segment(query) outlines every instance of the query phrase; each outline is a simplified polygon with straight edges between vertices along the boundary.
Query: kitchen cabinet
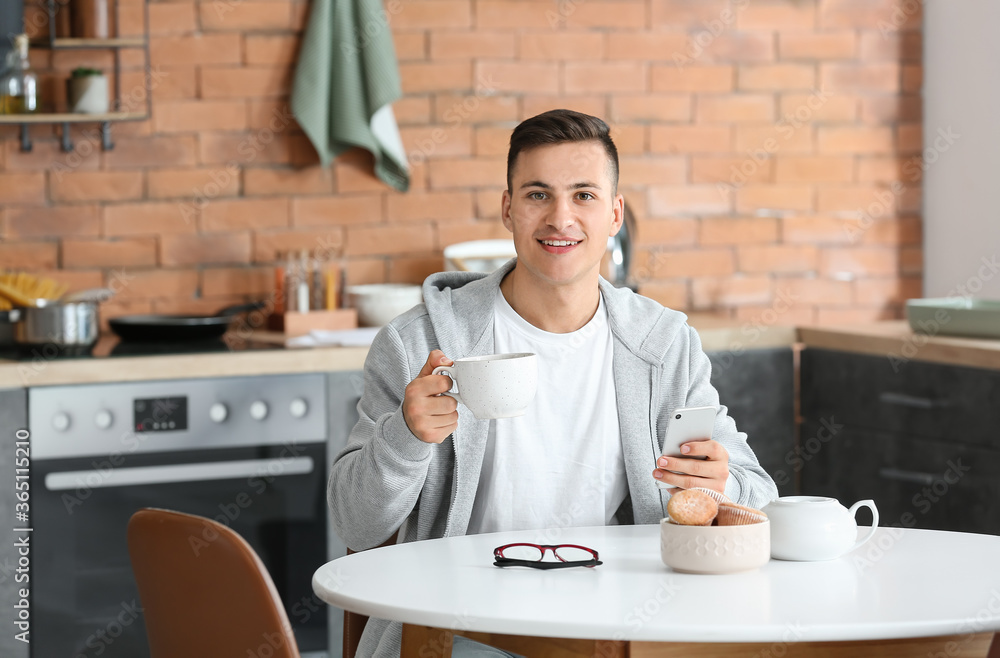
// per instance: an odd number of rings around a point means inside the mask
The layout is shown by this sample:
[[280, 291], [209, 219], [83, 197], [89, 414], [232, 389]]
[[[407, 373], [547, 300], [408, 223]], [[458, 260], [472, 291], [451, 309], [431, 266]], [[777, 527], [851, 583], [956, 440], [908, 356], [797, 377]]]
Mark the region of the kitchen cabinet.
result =
[[1000, 431], [1000, 371], [915, 361], [902, 362], [881, 356], [808, 348], [802, 351], [801, 368], [802, 439], [798, 456], [803, 494], [834, 496], [847, 505], [865, 497], [875, 499], [884, 525], [1000, 534]]
[[794, 412], [794, 353], [790, 347], [758, 349], [736, 352], [728, 351], [707, 353], [712, 364], [711, 382], [719, 392], [721, 403], [727, 406], [740, 431], [746, 432], [749, 444], [763, 467], [776, 481], [780, 496], [796, 494], [795, 472], [793, 468], [796, 430]]
[[[13, 544], [14, 534], [8, 529], [26, 525], [15, 520], [14, 469], [16, 430], [27, 427], [27, 395], [25, 389], [0, 389], [0, 480], [3, 484], [0, 496], [0, 527], [5, 529], [5, 540], [0, 543], [0, 607], [12, 615], [18, 600], [17, 591], [22, 585], [15, 582], [18, 554]], [[7, 626], [7, 632], [0, 634], [0, 654], [6, 658], [28, 658], [28, 645], [15, 639], [11, 626]]]

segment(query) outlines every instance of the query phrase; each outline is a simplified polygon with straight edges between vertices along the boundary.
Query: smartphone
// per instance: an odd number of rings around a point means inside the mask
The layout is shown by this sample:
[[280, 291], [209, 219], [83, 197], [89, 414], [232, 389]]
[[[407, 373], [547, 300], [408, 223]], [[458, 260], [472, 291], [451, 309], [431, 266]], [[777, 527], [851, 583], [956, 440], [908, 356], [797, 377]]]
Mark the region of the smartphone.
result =
[[[703, 440], [712, 438], [718, 408], [714, 406], [680, 408], [673, 411], [667, 427], [667, 432], [663, 445], [662, 455], [669, 457], [684, 457], [680, 451], [681, 445], [693, 440]], [[656, 485], [661, 488], [668, 488], [672, 486], [657, 480]]]

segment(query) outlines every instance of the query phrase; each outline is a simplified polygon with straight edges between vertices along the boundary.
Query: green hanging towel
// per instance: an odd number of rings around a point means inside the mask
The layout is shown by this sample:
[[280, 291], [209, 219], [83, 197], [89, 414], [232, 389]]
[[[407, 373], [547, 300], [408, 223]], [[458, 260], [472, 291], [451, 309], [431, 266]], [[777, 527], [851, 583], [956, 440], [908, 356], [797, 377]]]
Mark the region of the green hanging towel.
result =
[[337, 155], [353, 147], [361, 147], [373, 153], [375, 176], [399, 191], [408, 190], [410, 173], [391, 104], [402, 95], [392, 38], [381, 0], [312, 0], [312, 6], [296, 69], [291, 100], [292, 112], [317, 151], [324, 166], [328, 165]]

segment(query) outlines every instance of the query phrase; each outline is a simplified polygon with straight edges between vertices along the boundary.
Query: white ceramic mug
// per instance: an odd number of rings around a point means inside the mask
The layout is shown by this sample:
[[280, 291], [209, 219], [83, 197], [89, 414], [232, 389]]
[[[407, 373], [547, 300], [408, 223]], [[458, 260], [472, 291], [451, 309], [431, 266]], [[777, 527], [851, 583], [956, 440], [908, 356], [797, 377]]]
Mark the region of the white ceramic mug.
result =
[[446, 394], [451, 396], [471, 410], [476, 418], [487, 419], [514, 417], [523, 415], [534, 397], [537, 385], [537, 356], [532, 353], [508, 353], [456, 359], [452, 366], [438, 366], [432, 373], [448, 375], [453, 381], [452, 387]]
[[[834, 498], [814, 496], [791, 496], [775, 499], [761, 510], [768, 516], [771, 526], [771, 556], [777, 559], [799, 561], [818, 561], [835, 559], [858, 548], [871, 538], [878, 526], [879, 515], [873, 500], [863, 500], [856, 503], [848, 510]], [[854, 514], [862, 507], [869, 507], [873, 516], [872, 527], [861, 539], [857, 539], [857, 525]]]

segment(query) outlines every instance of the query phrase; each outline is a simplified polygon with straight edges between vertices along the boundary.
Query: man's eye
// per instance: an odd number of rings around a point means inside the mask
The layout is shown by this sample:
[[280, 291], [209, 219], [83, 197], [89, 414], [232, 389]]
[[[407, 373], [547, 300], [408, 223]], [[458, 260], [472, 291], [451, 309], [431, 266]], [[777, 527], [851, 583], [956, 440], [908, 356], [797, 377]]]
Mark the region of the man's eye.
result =
[[582, 192], [577, 196], [583, 200], [591, 200], [595, 198], [594, 195], [588, 192]]
[[533, 200], [541, 200], [545, 198], [545, 193], [543, 192], [532, 192], [528, 194], [528, 197]]

